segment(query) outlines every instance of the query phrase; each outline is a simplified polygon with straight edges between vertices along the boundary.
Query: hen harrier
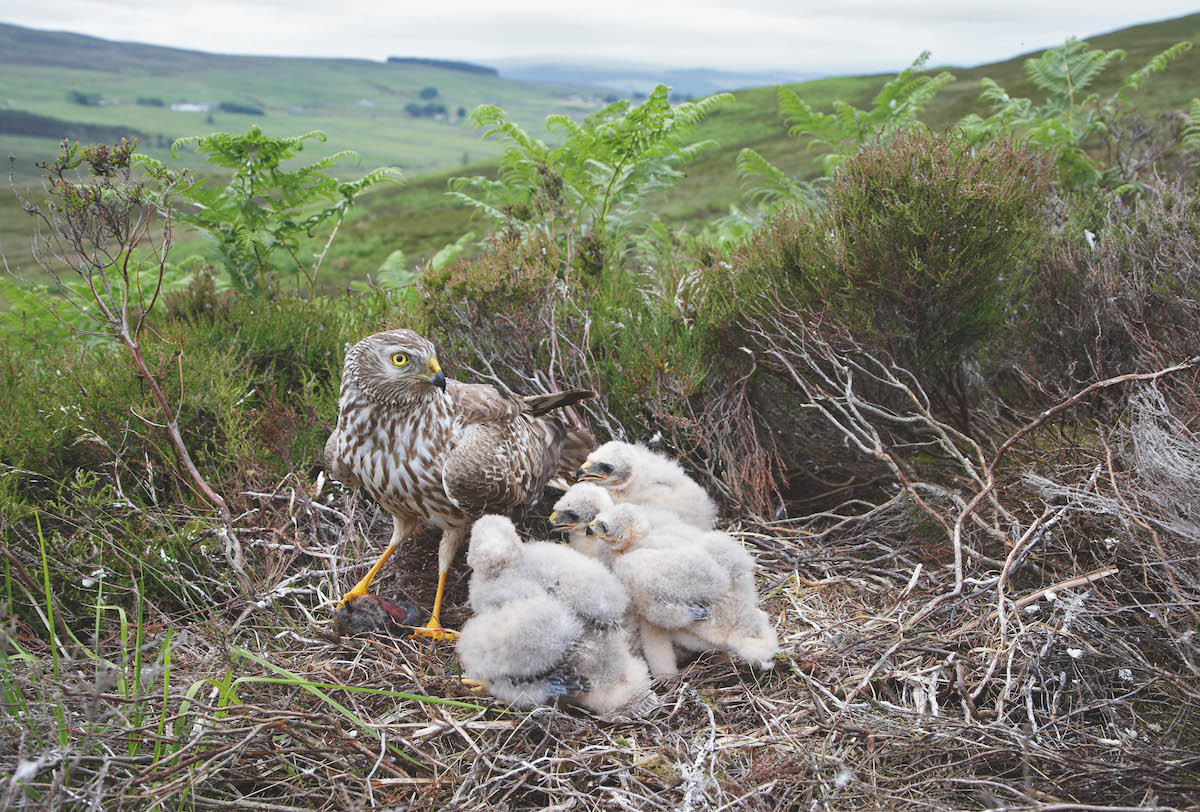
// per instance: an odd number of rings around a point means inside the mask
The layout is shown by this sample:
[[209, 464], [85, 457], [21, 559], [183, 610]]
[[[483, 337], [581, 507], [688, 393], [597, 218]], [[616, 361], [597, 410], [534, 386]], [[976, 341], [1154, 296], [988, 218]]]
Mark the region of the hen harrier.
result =
[[438, 554], [438, 586], [429, 624], [417, 633], [439, 640], [452, 636], [440, 624], [439, 616], [448, 568], [475, 519], [486, 513], [510, 513], [535, 503], [548, 480], [560, 476], [567, 479], [595, 445], [587, 429], [571, 428], [552, 411], [595, 395], [586, 389], [523, 398], [485, 384], [465, 384], [445, 377], [436, 358], [434, 344], [412, 331], [403, 329], [373, 334], [348, 351], [342, 376], [338, 424], [325, 446], [325, 466], [330, 476], [346, 485], [363, 488], [394, 517], [392, 540], [376, 563], [338, 605], [366, 594], [372, 580], [396, 547], [425, 521], [443, 529]]

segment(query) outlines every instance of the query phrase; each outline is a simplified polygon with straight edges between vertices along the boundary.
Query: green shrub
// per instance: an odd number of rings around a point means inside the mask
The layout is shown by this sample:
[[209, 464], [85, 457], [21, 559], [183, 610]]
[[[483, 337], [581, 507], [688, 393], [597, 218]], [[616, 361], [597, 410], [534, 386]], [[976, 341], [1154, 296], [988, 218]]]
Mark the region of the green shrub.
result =
[[997, 142], [976, 150], [956, 135], [938, 136], [914, 132], [901, 134], [893, 144], [863, 150], [843, 161], [828, 190], [826, 210], [813, 214], [796, 209], [781, 211], [727, 262], [717, 261], [708, 270], [710, 294], [704, 316], [718, 328], [736, 322], [738, 310], [768, 286], [786, 286], [786, 294], [801, 310], [829, 315], [864, 338], [872, 337], [915, 370], [938, 373], [960, 362], [1003, 327], [1026, 285], [1048, 234], [1042, 211], [1048, 186], [1047, 161], [1008, 142]]
[[828, 191], [827, 223], [839, 238], [837, 261], [812, 270], [818, 292], [834, 303], [848, 326], [871, 330], [910, 369], [935, 375], [962, 362], [1006, 324], [1012, 308], [1025, 289], [1048, 235], [1043, 212], [1050, 181], [1046, 160], [1005, 140], [974, 149], [961, 137], [905, 133], [889, 147], [864, 150], [843, 163]]
[[827, 190], [825, 209], [814, 214], [797, 208], [780, 212], [728, 259], [712, 262], [705, 271], [706, 295], [701, 318], [735, 345], [743, 340], [735, 334], [750, 309], [790, 309], [807, 320], [829, 322], [874, 350], [887, 353], [921, 380], [942, 414], [964, 428], [969, 420], [965, 366], [1009, 327], [1050, 232], [1043, 212], [1049, 183], [1048, 160], [1006, 141], [974, 148], [960, 135], [937, 136], [913, 130], [844, 159]]
[[474, 257], [450, 262], [439, 268], [430, 265], [420, 277], [419, 288], [422, 298], [422, 323], [434, 328], [445, 323], [457, 307], [479, 305], [482, 313], [511, 325], [518, 330], [526, 328], [530, 320], [551, 304], [562, 262], [557, 245], [546, 236], [538, 234], [524, 240], [512, 233], [490, 236], [484, 251]]
[[[824, 218], [797, 206], [788, 206], [778, 210], [764, 226], [756, 231], [727, 258], [711, 257], [704, 270], [704, 294], [700, 317], [713, 328], [724, 329], [736, 326], [745, 308], [757, 302], [768, 289], [786, 287], [789, 297], [796, 297], [818, 309], [831, 299], [831, 290], [838, 277], [835, 267], [838, 250], [836, 235], [828, 229]], [[837, 296], [845, 296], [852, 291], [841, 291]]]

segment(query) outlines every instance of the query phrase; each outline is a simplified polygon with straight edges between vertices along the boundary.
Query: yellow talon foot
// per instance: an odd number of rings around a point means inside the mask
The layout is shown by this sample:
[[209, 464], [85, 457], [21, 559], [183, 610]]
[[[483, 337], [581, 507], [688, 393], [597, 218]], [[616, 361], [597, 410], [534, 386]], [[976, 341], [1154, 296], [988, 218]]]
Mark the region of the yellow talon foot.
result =
[[483, 682], [469, 678], [464, 677], [459, 681], [471, 691], [478, 694], [484, 692], [486, 688], [485, 684]]
[[336, 605], [335, 609], [341, 609], [353, 601], [368, 594], [367, 588], [360, 584], [343, 595], [341, 601]]
[[425, 638], [430, 639], [436, 642], [453, 642], [457, 640], [459, 636], [457, 632], [444, 628], [439, 625], [432, 625], [414, 629], [410, 639]]

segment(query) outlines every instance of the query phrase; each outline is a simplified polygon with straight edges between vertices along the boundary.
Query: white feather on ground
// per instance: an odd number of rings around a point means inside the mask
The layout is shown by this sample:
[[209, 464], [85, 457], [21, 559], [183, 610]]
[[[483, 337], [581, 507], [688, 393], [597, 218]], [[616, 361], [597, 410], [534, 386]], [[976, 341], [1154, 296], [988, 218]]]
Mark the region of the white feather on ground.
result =
[[469, 600], [477, 614], [463, 626], [457, 649], [467, 676], [483, 682], [493, 695], [521, 709], [565, 700], [603, 715], [650, 699], [649, 677], [645, 663], [630, 652], [623, 624], [628, 598], [618, 580], [601, 565], [568, 548], [546, 542], [521, 543], [510, 520], [499, 516], [485, 516], [474, 525], [467, 560], [473, 568]]

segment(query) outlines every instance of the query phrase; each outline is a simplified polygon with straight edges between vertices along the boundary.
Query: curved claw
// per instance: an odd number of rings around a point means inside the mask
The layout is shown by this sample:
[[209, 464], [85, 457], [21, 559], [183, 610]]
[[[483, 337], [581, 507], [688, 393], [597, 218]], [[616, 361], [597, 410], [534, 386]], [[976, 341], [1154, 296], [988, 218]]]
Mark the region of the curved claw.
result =
[[427, 626], [416, 628], [409, 639], [427, 638], [437, 642], [453, 642], [458, 639], [459, 633], [442, 627], [441, 625], [432, 621]]
[[360, 583], [344, 594], [340, 602], [335, 606], [335, 610], [343, 608], [353, 601], [368, 594], [368, 586]]
[[487, 686], [481, 681], [465, 677], [464, 677], [459, 680], [467, 688], [474, 693], [483, 693]]

